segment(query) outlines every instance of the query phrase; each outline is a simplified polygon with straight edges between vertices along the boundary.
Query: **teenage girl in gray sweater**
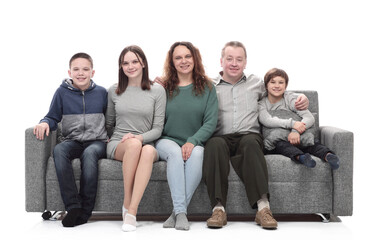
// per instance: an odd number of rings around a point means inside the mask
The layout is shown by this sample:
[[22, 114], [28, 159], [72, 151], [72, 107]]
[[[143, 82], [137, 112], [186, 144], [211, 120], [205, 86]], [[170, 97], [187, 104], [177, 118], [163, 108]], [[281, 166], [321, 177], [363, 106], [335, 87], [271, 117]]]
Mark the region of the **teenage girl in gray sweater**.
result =
[[153, 141], [160, 137], [163, 129], [166, 103], [166, 96], [164, 88], [157, 84], [153, 85], [149, 79], [148, 68], [148, 64], [142, 49], [137, 46], [129, 46], [124, 49], [121, 54], [119, 60], [119, 82], [110, 88], [108, 94], [108, 105], [106, 115], [106, 125], [107, 129], [115, 128], [107, 147], [107, 157], [115, 160], [122, 161], [122, 168], [124, 184], [124, 199], [122, 208], [123, 220], [122, 231], [134, 231], [136, 228], [136, 216], [138, 207], [151, 175], [153, 163], [158, 159], [158, 155], [153, 145]]

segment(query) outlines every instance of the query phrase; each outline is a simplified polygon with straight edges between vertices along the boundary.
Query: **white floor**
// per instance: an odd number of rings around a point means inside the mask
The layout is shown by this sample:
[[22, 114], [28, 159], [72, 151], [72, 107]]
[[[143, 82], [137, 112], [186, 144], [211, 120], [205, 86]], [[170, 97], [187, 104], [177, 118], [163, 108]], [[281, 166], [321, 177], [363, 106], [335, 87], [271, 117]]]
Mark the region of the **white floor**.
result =
[[13, 236], [17, 238], [30, 239], [117, 239], [178, 239], [185, 240], [190, 239], [194, 240], [203, 239], [243, 239], [242, 237], [257, 239], [305, 239], [309, 240], [316, 239], [362, 239], [366, 234], [368, 239], [381, 239], [380, 229], [377, 229], [377, 222], [364, 221], [361, 216], [341, 217], [341, 222], [332, 222], [328, 223], [316, 222], [279, 222], [279, 226], [277, 230], [264, 230], [258, 226], [253, 222], [228, 222], [228, 225], [221, 229], [208, 229], [205, 222], [190, 222], [192, 228], [188, 231], [178, 231], [174, 229], [166, 229], [162, 228], [162, 222], [152, 222], [148, 221], [140, 222], [136, 232], [125, 233], [121, 231], [121, 221], [113, 220], [103, 220], [93, 221], [83, 225], [72, 228], [64, 228], [60, 221], [43, 221], [40, 213], [25, 213], [20, 216], [18, 222], [16, 219], [3, 229], [1, 235]]

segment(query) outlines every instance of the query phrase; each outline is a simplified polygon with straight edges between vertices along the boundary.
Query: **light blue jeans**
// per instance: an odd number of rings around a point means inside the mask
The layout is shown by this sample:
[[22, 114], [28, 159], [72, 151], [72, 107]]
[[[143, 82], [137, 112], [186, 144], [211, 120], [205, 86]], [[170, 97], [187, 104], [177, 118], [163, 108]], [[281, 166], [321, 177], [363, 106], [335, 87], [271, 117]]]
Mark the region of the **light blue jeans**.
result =
[[183, 213], [187, 214], [187, 208], [196, 189], [201, 181], [202, 173], [203, 160], [204, 148], [200, 146], [195, 146], [192, 151], [190, 158], [185, 161], [183, 161], [181, 147], [176, 142], [166, 139], [159, 139], [155, 146], [161, 160], [167, 161], [167, 178], [172, 198], [174, 210], [173, 210], [175, 214]]

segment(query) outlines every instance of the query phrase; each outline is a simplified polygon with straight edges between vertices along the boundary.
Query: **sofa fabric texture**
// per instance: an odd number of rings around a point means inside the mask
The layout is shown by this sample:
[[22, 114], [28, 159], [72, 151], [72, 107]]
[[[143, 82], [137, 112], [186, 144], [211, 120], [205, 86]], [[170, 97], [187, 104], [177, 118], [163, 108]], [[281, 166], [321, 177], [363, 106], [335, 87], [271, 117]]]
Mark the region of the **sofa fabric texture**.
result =
[[[338, 216], [351, 216], [353, 211], [353, 157], [354, 141], [352, 132], [335, 127], [319, 126], [318, 92], [314, 91], [295, 91], [306, 95], [310, 102], [309, 109], [316, 118], [316, 133], [321, 142], [337, 154], [340, 160], [340, 166], [338, 170], [332, 171], [328, 164], [313, 156], [317, 164], [315, 168], [310, 169], [281, 155], [265, 155], [269, 176], [270, 205], [273, 214], [305, 214], [320, 213]], [[59, 130], [52, 133], [42, 141], [37, 140], [33, 133], [33, 127], [25, 129], [25, 204], [27, 212], [64, 211], [64, 207], [61, 197], [52, 156], [52, 151], [58, 140]], [[123, 180], [121, 162], [109, 159], [99, 159], [99, 177], [97, 197], [94, 211], [101, 212], [120, 213], [123, 200]], [[173, 210], [171, 196], [166, 177], [166, 161], [159, 161], [154, 164], [151, 178], [138, 209], [138, 215], [145, 216], [169, 216]], [[227, 205], [226, 211], [228, 215], [256, 215], [256, 210], [250, 207], [243, 184], [231, 166]], [[188, 209], [188, 215], [210, 216], [212, 211], [205, 184], [201, 182], [194, 194]], [[80, 160], [75, 158], [72, 162], [75, 176], [79, 188], [80, 170]]]

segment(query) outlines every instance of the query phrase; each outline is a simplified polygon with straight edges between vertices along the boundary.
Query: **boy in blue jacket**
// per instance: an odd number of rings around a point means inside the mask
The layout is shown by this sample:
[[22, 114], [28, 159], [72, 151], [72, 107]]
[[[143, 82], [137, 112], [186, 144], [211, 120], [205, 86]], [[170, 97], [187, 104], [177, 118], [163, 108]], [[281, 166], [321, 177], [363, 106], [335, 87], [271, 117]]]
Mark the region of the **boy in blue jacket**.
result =
[[[64, 79], [61, 85], [56, 91], [53, 97], [48, 114], [34, 128], [34, 133], [37, 139], [43, 140], [45, 135], [48, 136], [50, 132], [56, 130], [59, 122], [61, 122], [62, 128], [62, 142], [56, 145], [53, 152], [53, 156], [62, 199], [64, 203], [67, 213], [65, 217], [62, 221], [63, 227], [71, 227], [86, 223], [90, 217], [94, 207], [97, 190], [98, 178], [98, 160], [106, 155], [106, 149], [107, 133], [105, 127], [105, 119], [104, 115], [107, 105], [107, 92], [105, 88], [96, 85], [91, 79], [94, 75], [93, 64], [92, 58], [87, 53], [77, 53], [70, 59], [68, 72], [70, 79]], [[81, 162], [81, 169], [80, 190], [78, 191], [76, 185], [71, 161], [76, 158], [80, 158]]]

